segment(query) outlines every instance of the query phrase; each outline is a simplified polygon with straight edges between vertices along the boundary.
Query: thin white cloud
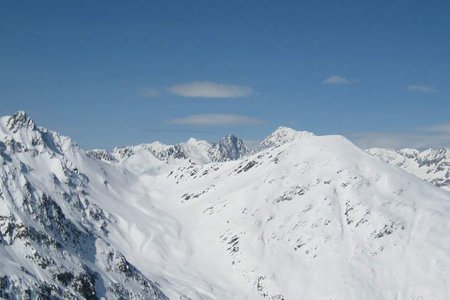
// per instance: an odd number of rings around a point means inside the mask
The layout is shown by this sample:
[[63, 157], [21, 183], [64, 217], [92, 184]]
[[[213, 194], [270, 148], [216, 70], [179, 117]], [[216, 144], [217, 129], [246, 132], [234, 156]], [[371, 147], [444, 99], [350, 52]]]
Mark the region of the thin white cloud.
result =
[[161, 90], [157, 88], [143, 88], [139, 91], [139, 95], [144, 96], [142, 97], [153, 98], [160, 97], [162, 94]]
[[408, 91], [415, 92], [431, 94], [437, 93], [438, 91], [434, 86], [428, 85], [417, 84], [415, 85], [409, 85], [407, 88]]
[[388, 148], [399, 149], [407, 147], [410, 148], [419, 148], [423, 147], [423, 143], [420, 138], [414, 135], [408, 134], [397, 134], [381, 132], [363, 132], [361, 133], [350, 134], [349, 137], [352, 141], [360, 147], [366, 149], [376, 147]]
[[333, 75], [329, 77], [322, 81], [322, 84], [331, 85], [345, 85], [354, 83], [354, 81], [343, 77], [338, 75]]
[[430, 126], [422, 128], [422, 130], [427, 131], [441, 133], [446, 133], [450, 134], [450, 123], [446, 123], [444, 124], [440, 124], [432, 126]]
[[391, 148], [395, 149], [408, 148], [422, 149], [429, 148], [434, 148], [445, 147], [450, 148], [450, 133], [446, 133], [424, 134], [420, 132], [406, 133], [396, 133], [374, 132], [365, 132], [359, 133], [350, 134], [349, 137], [355, 144], [364, 149], [375, 147]]
[[187, 125], [209, 126], [232, 125], [258, 125], [263, 124], [262, 120], [252, 117], [240, 115], [233, 114], [211, 113], [206, 114], [200, 114], [192, 115], [181, 118], [174, 119], [167, 122], [168, 124]]
[[197, 81], [189, 83], [179, 84], [174, 85], [169, 88], [170, 93], [178, 96], [187, 97], [210, 98], [232, 98], [247, 97], [251, 95], [253, 91], [251, 87], [247, 86], [234, 85], [217, 83], [212, 82], [208, 81]]

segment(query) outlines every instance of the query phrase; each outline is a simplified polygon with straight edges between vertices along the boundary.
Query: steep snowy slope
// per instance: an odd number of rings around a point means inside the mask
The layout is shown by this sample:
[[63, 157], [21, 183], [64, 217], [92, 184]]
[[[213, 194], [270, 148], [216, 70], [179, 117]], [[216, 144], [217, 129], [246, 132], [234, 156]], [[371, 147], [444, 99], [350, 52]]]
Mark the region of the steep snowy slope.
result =
[[155, 283], [151, 281], [132, 265], [128, 261], [111, 243], [109, 237], [111, 225], [116, 222], [115, 216], [104, 210], [101, 206], [110, 208], [112, 212], [115, 205], [127, 206], [124, 199], [130, 200], [136, 195], [133, 190], [124, 192], [123, 185], [133, 186], [135, 177], [120, 170], [114, 170], [106, 164], [100, 165], [85, 155], [72, 140], [42, 128], [38, 128], [25, 113], [20, 112], [10, 117], [0, 118], [0, 296], [9, 299], [22, 299], [31, 298], [48, 299], [54, 297], [69, 299], [74, 298], [95, 299], [102, 296], [110, 298], [167, 299]]
[[408, 172], [413, 174], [424, 180], [444, 189], [450, 190], [450, 149], [445, 148], [437, 149], [429, 149], [422, 151], [414, 149], [404, 149], [398, 150], [378, 148], [372, 148], [367, 150], [367, 152], [387, 162], [403, 169]]
[[[191, 159], [181, 159], [179, 163], [167, 163], [152, 152], [152, 158], [166, 165], [151, 172], [133, 174], [125, 162], [100, 151], [87, 155], [69, 139], [36, 126], [24, 113], [0, 119], [1, 186], [0, 192], [0, 296], [11, 298], [19, 293], [18, 298], [53, 295], [62, 298], [91, 298], [105, 296], [109, 298], [184, 299], [448, 299], [450, 295], [450, 193], [426, 183], [414, 176], [371, 156], [340, 136], [318, 136], [279, 128], [259, 152], [234, 160], [201, 164]], [[148, 159], [141, 156], [140, 164]]]

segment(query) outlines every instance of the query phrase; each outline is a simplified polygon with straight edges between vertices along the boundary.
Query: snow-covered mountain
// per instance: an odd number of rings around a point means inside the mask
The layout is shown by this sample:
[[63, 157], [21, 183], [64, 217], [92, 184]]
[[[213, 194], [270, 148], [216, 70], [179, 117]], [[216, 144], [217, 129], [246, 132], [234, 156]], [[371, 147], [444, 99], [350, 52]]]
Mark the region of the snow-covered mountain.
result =
[[367, 150], [367, 152], [387, 162], [403, 169], [434, 185], [450, 191], [450, 149], [446, 148], [436, 149], [429, 149], [422, 151], [414, 149], [403, 149], [399, 150], [379, 148], [372, 148]]
[[259, 147], [261, 149], [272, 147], [278, 147], [287, 143], [290, 143], [294, 141], [303, 137], [309, 137], [313, 135], [311, 132], [303, 131], [297, 131], [291, 128], [280, 126], [271, 134], [262, 141]]
[[[241, 157], [225, 159], [212, 159], [202, 163], [193, 159], [167, 159], [154, 153], [166, 153], [171, 146], [158, 145], [160, 151], [140, 151], [151, 154], [155, 161], [147, 161], [145, 155], [136, 157], [136, 148], [128, 158], [100, 151], [86, 153], [70, 139], [39, 127], [23, 112], [0, 119], [0, 296], [9, 299], [85, 298], [156, 299], [448, 299], [450, 295], [450, 194], [370, 155], [341, 136], [317, 136], [279, 128], [259, 150]], [[134, 172], [127, 160], [134, 155], [136, 163], [161, 163], [165, 166], [149, 172]]]
[[124, 181], [131, 185], [136, 179], [130, 174], [123, 173], [106, 165], [101, 165], [89, 158], [71, 139], [39, 127], [23, 112], [19, 112], [12, 116], [0, 118], [0, 296], [7, 299], [45, 299], [56, 298], [73, 299], [78, 298], [95, 299], [101, 296], [116, 298], [167, 299], [154, 282], [150, 280], [128, 261], [120, 251], [111, 244], [109, 225], [118, 221], [116, 217], [100, 207], [127, 206], [122, 197], [132, 198], [133, 191], [128, 192], [123, 189]]
[[155, 142], [131, 146], [116, 148], [111, 152], [100, 149], [89, 150], [87, 153], [90, 157], [102, 160], [109, 163], [127, 166], [131, 170], [136, 173], [151, 172], [149, 173], [161, 172], [161, 168], [165, 168], [168, 162], [182, 164], [188, 161], [203, 164], [214, 162], [222, 162], [232, 160], [237, 160], [252, 152], [250, 148], [246, 146], [242, 140], [231, 134], [224, 137], [217, 142], [213, 143], [202, 140], [191, 138], [186, 142], [173, 145], [167, 145], [159, 142]]

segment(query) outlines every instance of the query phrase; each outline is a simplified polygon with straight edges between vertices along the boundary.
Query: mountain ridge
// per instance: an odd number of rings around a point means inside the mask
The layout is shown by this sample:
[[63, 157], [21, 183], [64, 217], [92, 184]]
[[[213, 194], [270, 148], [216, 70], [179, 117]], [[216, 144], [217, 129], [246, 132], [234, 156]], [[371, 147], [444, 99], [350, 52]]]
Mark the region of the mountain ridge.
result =
[[111, 163], [118, 163], [122, 162], [136, 154], [142, 154], [142, 152], [149, 152], [157, 159], [164, 162], [175, 159], [187, 159], [201, 164], [208, 163], [235, 160], [269, 147], [279, 146], [286, 143], [292, 142], [296, 139], [314, 135], [306, 131], [299, 131], [286, 127], [280, 126], [257, 146], [253, 149], [246, 145], [244, 141], [233, 134], [229, 134], [223, 137], [216, 142], [210, 142], [203, 140], [198, 140], [191, 137], [185, 142], [177, 143], [172, 145], [163, 143], [156, 141], [148, 143], [144, 143], [133, 146], [116, 147], [111, 152], [103, 149], [96, 149], [88, 150], [87, 154], [92, 157], [98, 159]]
[[[450, 239], [446, 233], [450, 230], [450, 193], [426, 183], [418, 178], [363, 151], [342, 136], [317, 136], [281, 129], [280, 141], [235, 159], [202, 163], [187, 159], [160, 160], [148, 150], [139, 157], [134, 153], [123, 161], [106, 162], [87, 153], [69, 138], [39, 127], [22, 113], [0, 119], [0, 230], [0, 297], [9, 297], [94, 299], [99, 297], [150, 299], [427, 299], [447, 299], [450, 274]], [[238, 148], [235, 141], [225, 141], [234, 149]], [[224, 151], [230, 157], [237, 154]]]

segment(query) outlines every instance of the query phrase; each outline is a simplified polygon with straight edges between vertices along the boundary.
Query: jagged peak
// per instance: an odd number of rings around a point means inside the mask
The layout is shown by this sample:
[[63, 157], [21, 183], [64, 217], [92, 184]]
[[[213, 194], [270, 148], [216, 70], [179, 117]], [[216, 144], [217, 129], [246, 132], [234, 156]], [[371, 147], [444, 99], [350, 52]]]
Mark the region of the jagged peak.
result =
[[450, 158], [450, 153], [448, 149], [447, 148], [443, 148], [433, 149], [430, 148], [423, 151], [417, 154], [417, 157], [420, 161], [430, 163], [436, 163], [443, 160], [448, 159]]
[[62, 154], [62, 152], [75, 148], [80, 149], [77, 143], [70, 138], [59, 133], [39, 126], [34, 122], [26, 112], [22, 111], [19, 111], [10, 116], [5, 116], [0, 118], [0, 127], [1, 139], [7, 142], [11, 151], [28, 152], [34, 153], [35, 155], [44, 151], [49, 151], [56, 154]]
[[228, 134], [221, 138], [221, 140], [230, 139], [239, 139], [237, 136], [231, 133]]
[[244, 141], [238, 137], [232, 134], [228, 134], [220, 139], [219, 141], [215, 143], [216, 146], [223, 147], [228, 147], [237, 148], [236, 150], [242, 149], [244, 152], [248, 152], [249, 148], [246, 146]]
[[262, 141], [261, 145], [262, 147], [279, 146], [286, 143], [289, 143], [299, 138], [313, 136], [313, 133], [306, 131], [298, 131], [294, 129], [287, 127], [279, 126], [275, 131]]
[[227, 134], [227, 135], [221, 138], [217, 143], [217, 144], [221, 144], [238, 143], [243, 143], [242, 139], [232, 134]]
[[232, 134], [228, 134], [220, 139], [218, 142], [213, 144], [214, 151], [218, 151], [217, 152], [213, 160], [217, 161], [230, 160], [235, 160], [241, 158], [252, 151], [246, 145], [243, 140]]
[[36, 126], [34, 122], [25, 111], [18, 111], [9, 117], [6, 123], [8, 129], [11, 131], [15, 133], [16, 132], [22, 128], [29, 128], [33, 130], [37, 127]]

